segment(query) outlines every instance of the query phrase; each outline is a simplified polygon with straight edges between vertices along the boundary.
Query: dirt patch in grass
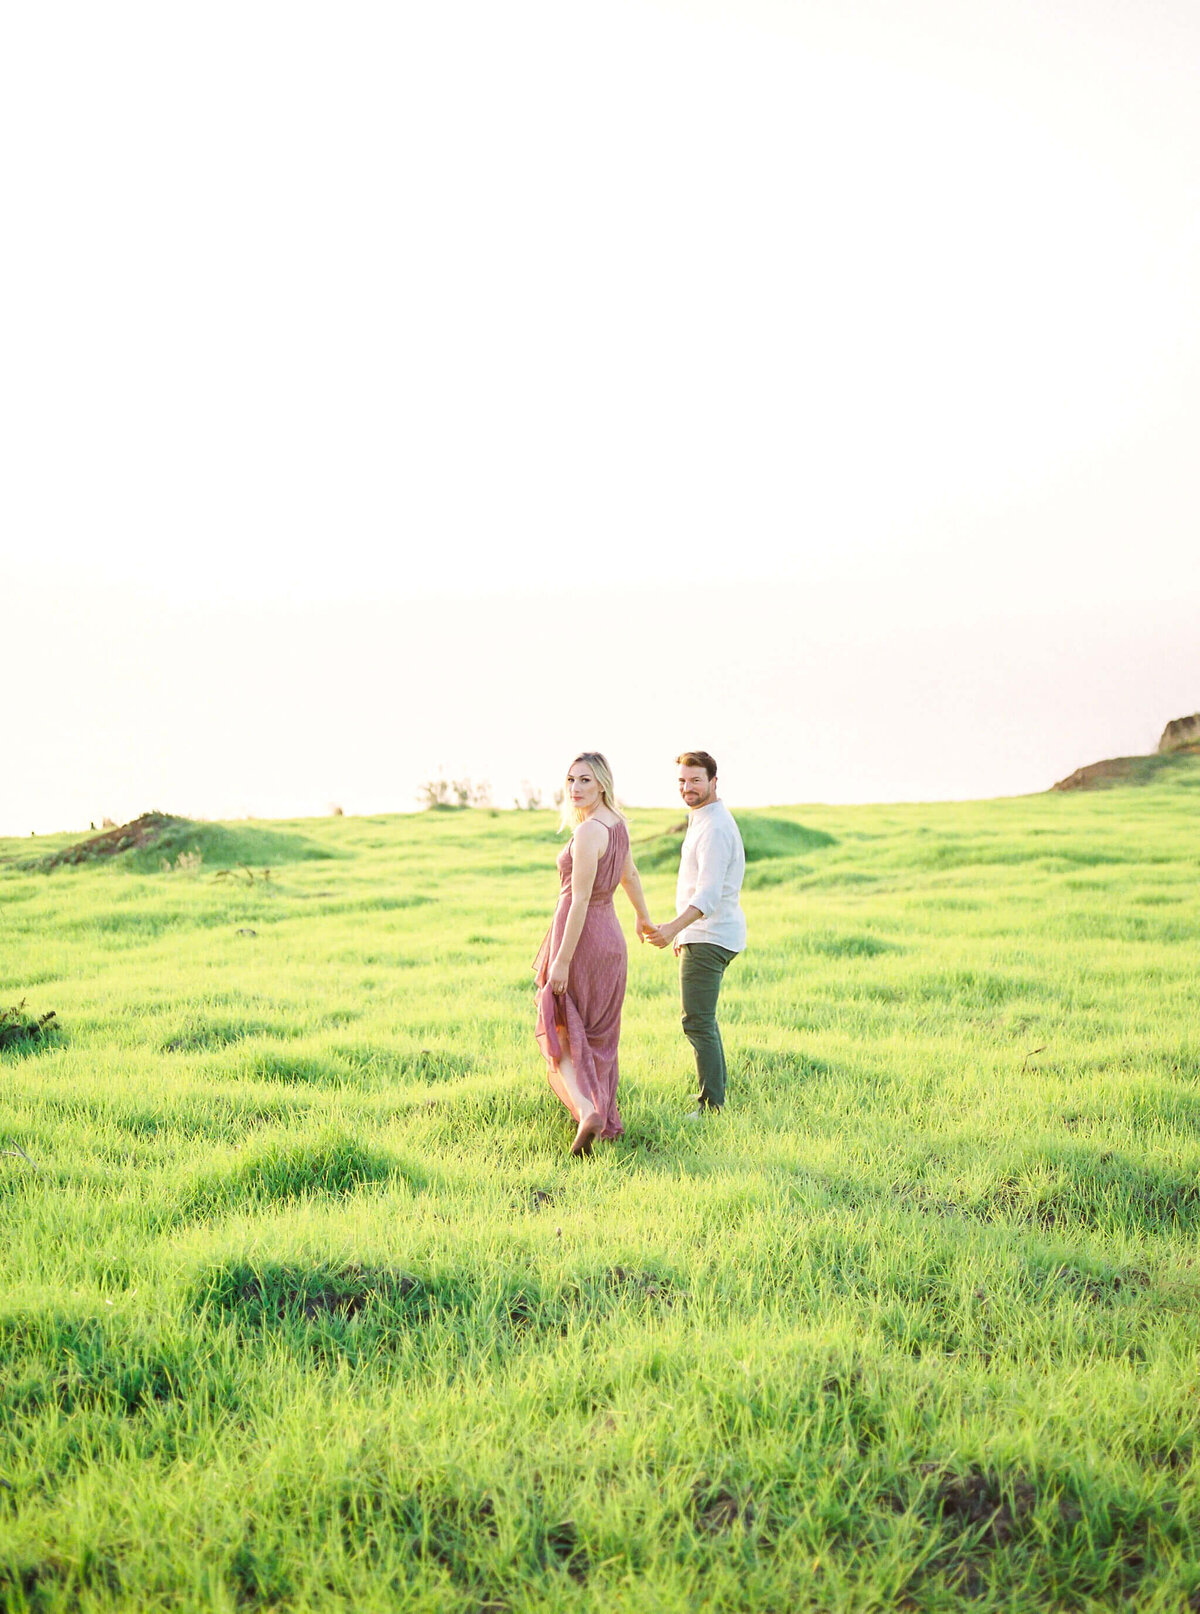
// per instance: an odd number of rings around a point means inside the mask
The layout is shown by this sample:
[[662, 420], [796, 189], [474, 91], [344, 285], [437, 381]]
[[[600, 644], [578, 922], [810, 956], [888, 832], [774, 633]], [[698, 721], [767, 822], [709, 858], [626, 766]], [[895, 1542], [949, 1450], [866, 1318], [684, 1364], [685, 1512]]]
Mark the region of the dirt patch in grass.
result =
[[305, 860], [334, 858], [344, 855], [292, 832], [250, 824], [235, 827], [193, 820], [153, 810], [125, 824], [89, 836], [40, 858], [18, 864], [18, 868], [46, 873], [58, 868], [110, 863], [116, 859], [141, 872], [194, 871], [203, 865], [214, 868], [242, 868], [255, 883], [250, 864], [269, 872], [268, 866]]
[[715, 1535], [725, 1532], [740, 1524], [747, 1529], [752, 1526], [756, 1515], [756, 1510], [752, 1497], [739, 1495], [726, 1486], [714, 1487], [702, 1481], [693, 1490], [691, 1513], [696, 1529], [704, 1534]]
[[152, 810], [129, 822], [72, 844], [42, 858], [28, 862], [23, 867], [48, 871], [57, 867], [78, 865], [112, 858], [129, 851], [141, 851], [155, 847], [171, 829], [192, 827], [190, 821]]
[[1037, 1160], [1053, 1169], [1058, 1180], [1046, 1185], [1012, 1176], [1001, 1181], [968, 1212], [989, 1219], [1023, 1221], [1047, 1229], [1084, 1229], [1131, 1234], [1192, 1232], [1200, 1223], [1200, 1184], [1186, 1172], [1147, 1165], [1111, 1150], [1102, 1152], [1065, 1148], [1045, 1151]]
[[979, 1469], [972, 1469], [962, 1474], [948, 1473], [931, 1463], [922, 1470], [935, 1479], [930, 1499], [932, 1508], [942, 1519], [963, 1533], [969, 1532], [980, 1547], [987, 1549], [1003, 1547], [1026, 1528], [1037, 1506], [1037, 1491], [1029, 1477], [1019, 1474], [1006, 1481]]
[[255, 1609], [274, 1608], [290, 1601], [295, 1588], [285, 1566], [285, 1553], [279, 1544], [270, 1540], [267, 1530], [260, 1531], [253, 1518], [248, 1525], [246, 1537], [236, 1546], [228, 1562], [227, 1575], [229, 1587], [239, 1608]]
[[92, 1552], [78, 1561], [48, 1555], [40, 1559], [0, 1563], [0, 1608], [37, 1610], [80, 1606], [78, 1593], [94, 1591], [103, 1595], [106, 1603], [124, 1591], [118, 1563]]
[[549, 1525], [543, 1533], [543, 1558], [546, 1563], [564, 1569], [571, 1579], [581, 1583], [587, 1580], [590, 1569], [590, 1560], [587, 1550], [580, 1541], [578, 1530], [573, 1520], [568, 1519]]
[[223, 1309], [241, 1311], [245, 1316], [259, 1321], [297, 1319], [314, 1322], [330, 1318], [353, 1319], [375, 1301], [395, 1308], [424, 1292], [421, 1280], [407, 1273], [350, 1264], [340, 1269], [319, 1268], [311, 1269], [272, 1265], [257, 1270], [242, 1266], [229, 1269], [211, 1295]]
[[[529, 1281], [495, 1285], [472, 1269], [424, 1275], [350, 1263], [284, 1264], [240, 1261], [219, 1265], [202, 1276], [192, 1298], [197, 1310], [223, 1314], [249, 1334], [278, 1330], [294, 1347], [326, 1357], [370, 1358], [397, 1349], [404, 1338], [420, 1331], [431, 1351], [485, 1351], [502, 1354], [566, 1336], [575, 1328], [611, 1314], [621, 1299], [604, 1274], [545, 1291]], [[648, 1304], [654, 1297], [637, 1288]]]
[[1144, 1291], [1150, 1287], [1152, 1280], [1147, 1272], [1134, 1268], [1119, 1268], [1106, 1271], [1101, 1269], [1087, 1270], [1072, 1265], [1060, 1265], [1047, 1274], [1050, 1285], [1090, 1304], [1110, 1304], [1116, 1297]]
[[[926, 1462], [915, 1470], [923, 1488], [914, 1496], [902, 1488], [896, 1494], [899, 1512], [911, 1508], [932, 1528], [941, 1528], [942, 1545], [911, 1580], [899, 1607], [910, 1609], [949, 1605], [931, 1599], [934, 1588], [962, 1597], [979, 1598], [988, 1592], [994, 1558], [998, 1566], [1008, 1554], [1010, 1563], [1033, 1553], [1049, 1556], [1052, 1545], [1060, 1560], [1072, 1557], [1072, 1606], [1089, 1598], [1103, 1599], [1106, 1607], [1125, 1599], [1136, 1603], [1147, 1583], [1164, 1572], [1163, 1549], [1190, 1550], [1190, 1522], [1171, 1499], [1153, 1500], [1113, 1491], [1084, 1523], [1084, 1507], [1073, 1491], [1051, 1477], [1017, 1470], [1007, 1474], [974, 1466], [959, 1472], [940, 1462]], [[1088, 1551], [1077, 1556], [1071, 1541], [1081, 1533], [1086, 1534]]]
[[610, 1289], [620, 1291], [642, 1300], [661, 1302], [669, 1308], [688, 1299], [687, 1293], [678, 1287], [671, 1279], [652, 1272], [637, 1272], [618, 1265], [606, 1270], [603, 1278]]

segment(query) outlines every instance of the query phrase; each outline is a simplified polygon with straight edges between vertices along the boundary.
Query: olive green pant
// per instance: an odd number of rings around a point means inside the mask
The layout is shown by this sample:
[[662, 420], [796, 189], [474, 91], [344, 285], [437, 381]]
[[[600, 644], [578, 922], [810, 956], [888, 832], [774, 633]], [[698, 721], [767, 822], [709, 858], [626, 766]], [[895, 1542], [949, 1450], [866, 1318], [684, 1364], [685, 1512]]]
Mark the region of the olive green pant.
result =
[[722, 1041], [716, 1018], [717, 1004], [725, 969], [737, 954], [715, 943], [682, 944], [680, 955], [680, 977], [683, 1031], [694, 1052], [699, 1080], [698, 1106], [702, 1109], [720, 1109], [725, 1101], [727, 1073]]

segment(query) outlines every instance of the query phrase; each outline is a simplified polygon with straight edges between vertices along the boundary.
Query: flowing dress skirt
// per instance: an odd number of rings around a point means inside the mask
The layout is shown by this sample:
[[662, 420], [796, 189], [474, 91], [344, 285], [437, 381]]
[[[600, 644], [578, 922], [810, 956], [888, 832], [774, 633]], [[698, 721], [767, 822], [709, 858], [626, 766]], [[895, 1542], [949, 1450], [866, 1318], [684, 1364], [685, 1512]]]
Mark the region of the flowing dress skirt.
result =
[[617, 1107], [618, 1047], [627, 969], [626, 943], [610, 896], [593, 897], [570, 968], [567, 992], [557, 998], [547, 983], [548, 969], [560, 943], [570, 907], [570, 890], [561, 894], [551, 926], [533, 966], [538, 989], [536, 1036], [550, 1068], [557, 1072], [559, 1058], [564, 1052], [572, 1058], [579, 1088], [597, 1109], [603, 1121], [600, 1137], [610, 1139], [620, 1136], [624, 1130]]

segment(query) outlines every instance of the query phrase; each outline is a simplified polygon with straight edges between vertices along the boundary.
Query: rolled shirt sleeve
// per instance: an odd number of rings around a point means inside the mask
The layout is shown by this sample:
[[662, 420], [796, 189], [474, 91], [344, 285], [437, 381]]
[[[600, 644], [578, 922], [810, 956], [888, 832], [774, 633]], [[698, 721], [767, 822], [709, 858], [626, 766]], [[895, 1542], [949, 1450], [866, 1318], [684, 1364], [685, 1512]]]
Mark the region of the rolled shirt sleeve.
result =
[[728, 837], [718, 834], [718, 825], [705, 826], [697, 840], [695, 850], [697, 866], [695, 887], [690, 898], [690, 905], [699, 909], [702, 916], [709, 916], [719, 905], [733, 849]]
[[676, 940], [684, 945], [696, 942], [711, 942], [737, 953], [745, 947], [746, 927], [739, 900], [745, 865], [744, 850], [737, 823], [719, 800], [693, 813], [683, 845], [676, 894], [676, 912], [682, 914], [690, 905], [703, 915], [677, 933]]

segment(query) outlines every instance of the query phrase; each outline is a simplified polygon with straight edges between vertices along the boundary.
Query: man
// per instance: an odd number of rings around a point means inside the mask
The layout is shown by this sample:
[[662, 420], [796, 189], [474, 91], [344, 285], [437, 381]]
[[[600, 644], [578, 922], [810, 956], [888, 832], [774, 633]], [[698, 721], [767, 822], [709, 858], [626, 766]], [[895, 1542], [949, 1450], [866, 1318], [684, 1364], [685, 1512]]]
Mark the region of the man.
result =
[[677, 917], [647, 933], [647, 939], [662, 949], [671, 944], [680, 960], [682, 1027], [695, 1055], [699, 1082], [697, 1109], [690, 1118], [719, 1111], [725, 1102], [727, 1072], [716, 1012], [725, 968], [745, 946], [746, 923], [738, 901], [745, 868], [744, 847], [735, 821], [717, 794], [717, 763], [706, 751], [687, 751], [678, 757], [680, 793], [690, 815], [682, 847], [676, 897]]

